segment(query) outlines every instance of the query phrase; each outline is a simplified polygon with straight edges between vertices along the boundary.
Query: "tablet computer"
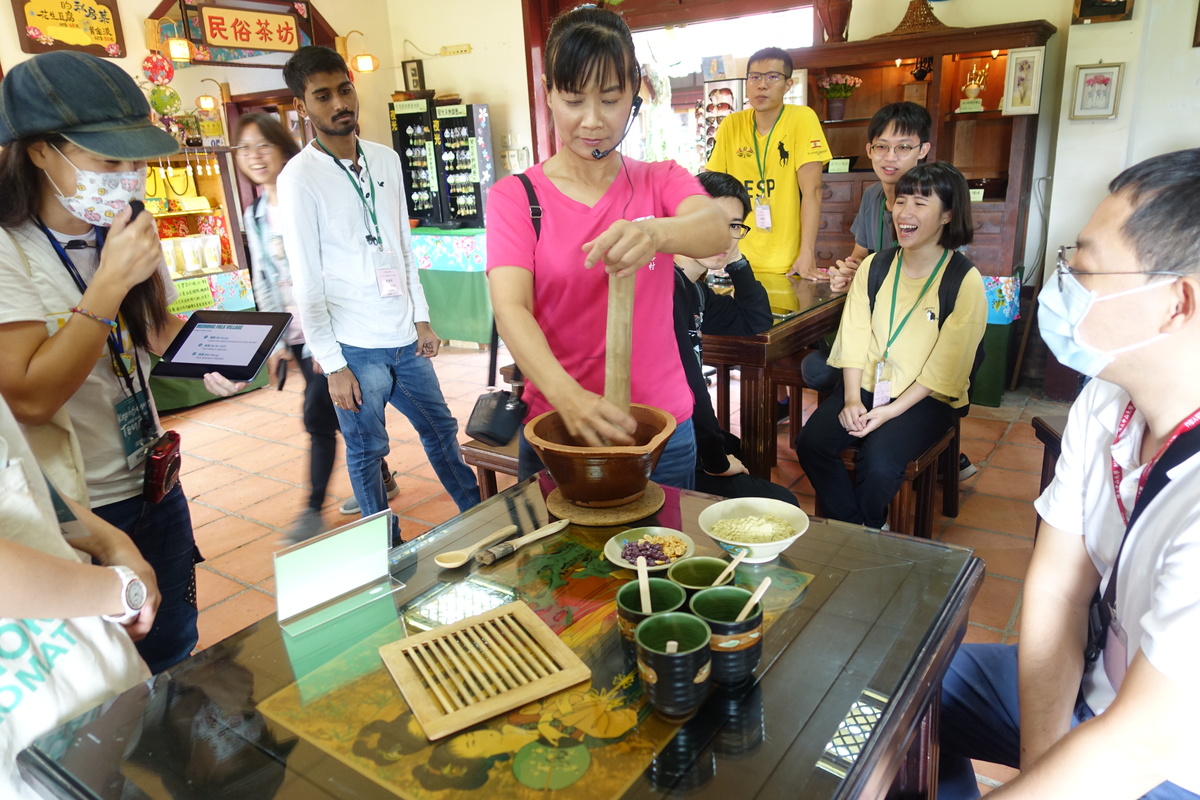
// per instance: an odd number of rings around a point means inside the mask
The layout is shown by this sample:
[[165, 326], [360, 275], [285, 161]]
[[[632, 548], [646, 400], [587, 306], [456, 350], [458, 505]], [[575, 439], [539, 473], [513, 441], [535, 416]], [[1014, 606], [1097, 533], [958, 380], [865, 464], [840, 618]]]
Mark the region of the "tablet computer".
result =
[[253, 380], [285, 331], [292, 318], [291, 313], [199, 310], [192, 314], [152, 371], [153, 376], [171, 378], [202, 379], [206, 373], [217, 372], [232, 381], [249, 381]]

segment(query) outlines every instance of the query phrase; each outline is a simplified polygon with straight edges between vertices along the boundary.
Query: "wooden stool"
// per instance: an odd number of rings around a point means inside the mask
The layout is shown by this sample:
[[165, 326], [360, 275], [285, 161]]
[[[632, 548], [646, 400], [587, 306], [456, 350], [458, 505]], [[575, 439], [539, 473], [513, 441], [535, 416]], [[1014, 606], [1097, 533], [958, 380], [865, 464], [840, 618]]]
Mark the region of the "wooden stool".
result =
[[[959, 473], [958, 466], [959, 418], [936, 443], [906, 465], [903, 482], [889, 506], [888, 524], [891, 531], [931, 539], [937, 467], [941, 466], [943, 493], [942, 513], [948, 517], [956, 517], [959, 509]], [[842, 451], [842, 459], [853, 481], [859, 449], [856, 445]], [[817, 497], [818, 513], [821, 500]]]
[[502, 447], [495, 447], [473, 439], [459, 446], [464, 461], [467, 465], [475, 467], [477, 473], [481, 500], [485, 500], [497, 493], [496, 472], [514, 476], [518, 475], [518, 437], [514, 437], [510, 443]]

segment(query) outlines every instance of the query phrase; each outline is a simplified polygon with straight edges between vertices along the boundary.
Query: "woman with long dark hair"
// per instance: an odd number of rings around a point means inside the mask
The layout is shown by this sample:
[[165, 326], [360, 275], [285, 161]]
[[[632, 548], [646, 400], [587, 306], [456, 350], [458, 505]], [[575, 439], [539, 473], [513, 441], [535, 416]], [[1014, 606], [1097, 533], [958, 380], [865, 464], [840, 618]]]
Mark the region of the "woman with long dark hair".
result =
[[[906, 464], [935, 443], [967, 406], [970, 373], [985, 330], [987, 311], [982, 279], [974, 265], [956, 249], [970, 243], [973, 231], [968, 190], [963, 175], [948, 163], [939, 162], [913, 167], [897, 184], [893, 216], [899, 247], [870, 255], [854, 275], [828, 364], [843, 369], [843, 392], [832, 395], [817, 408], [796, 439], [798, 458], [827, 516], [879, 528], [886, 523], [888, 506], [901, 485]], [[856, 440], [862, 443], [852, 482], [839, 453]]]
[[[704, 258], [723, 251], [728, 241], [728, 220], [695, 178], [673, 162], [640, 163], [617, 152], [640, 107], [638, 92], [641, 78], [630, 31], [618, 13], [588, 5], [561, 14], [553, 22], [546, 45], [544, 81], [552, 122], [561, 145], [554, 155], [526, 172], [542, 210], [539, 235], [532, 225], [529, 197], [516, 176], [495, 184], [488, 203], [488, 278], [498, 330], [529, 381], [525, 392], [530, 417], [555, 408], [573, 436], [589, 445], [631, 444], [634, 419], [603, 399], [606, 310], [609, 274], [636, 282], [630, 379], [632, 400], [666, 410], [679, 422], [651, 477], [657, 482], [689, 489], [693, 483], [696, 454], [691, 418], [693, 400], [676, 352], [672, 319], [673, 254]], [[524, 476], [541, 467], [531, 447], [522, 441], [519, 471]]]
[[[183, 324], [166, 310], [176, 293], [167, 274], [154, 220], [148, 212], [135, 217], [130, 203], [144, 197], [146, 159], [170, 155], [179, 148], [172, 136], [150, 124], [148, 103], [129, 75], [107, 60], [61, 50], [37, 56], [13, 68], [0, 84], [0, 274], [0, 388], [54, 486], [129, 535], [156, 573], [163, 600], [153, 625], [138, 650], [155, 673], [188, 656], [197, 641], [194, 563], [199, 560], [186, 499], [170, 466], [178, 442], [163, 434], [147, 382], [150, 352], [163, 353]], [[215, 374], [205, 377], [205, 384], [215, 394], [228, 394], [240, 387]]]

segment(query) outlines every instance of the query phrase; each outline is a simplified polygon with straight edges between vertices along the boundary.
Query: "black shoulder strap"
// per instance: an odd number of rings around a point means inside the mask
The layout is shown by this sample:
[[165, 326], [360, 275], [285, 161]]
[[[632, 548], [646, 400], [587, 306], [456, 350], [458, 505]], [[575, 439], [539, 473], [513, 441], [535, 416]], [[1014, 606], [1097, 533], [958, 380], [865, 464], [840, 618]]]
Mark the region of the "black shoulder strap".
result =
[[869, 267], [867, 288], [869, 303], [869, 309], [873, 313], [877, 295], [889, 271], [890, 266], [899, 248], [891, 247], [876, 253], [873, 257]]
[[974, 265], [972, 261], [959, 251], [954, 251], [940, 283], [938, 292], [939, 300], [939, 306], [938, 327], [941, 328], [944, 322], [953, 311], [961, 285], [966, 275]]
[[[515, 175], [524, 186], [527, 195], [530, 208], [530, 215], [535, 235], [535, 240], [540, 240], [541, 220], [543, 215], [543, 211], [531, 181], [523, 172]], [[494, 386], [497, 370], [499, 338], [493, 315], [493, 321], [491, 333], [487, 386]], [[520, 368], [514, 364], [513, 384], [521, 383], [522, 379]]]

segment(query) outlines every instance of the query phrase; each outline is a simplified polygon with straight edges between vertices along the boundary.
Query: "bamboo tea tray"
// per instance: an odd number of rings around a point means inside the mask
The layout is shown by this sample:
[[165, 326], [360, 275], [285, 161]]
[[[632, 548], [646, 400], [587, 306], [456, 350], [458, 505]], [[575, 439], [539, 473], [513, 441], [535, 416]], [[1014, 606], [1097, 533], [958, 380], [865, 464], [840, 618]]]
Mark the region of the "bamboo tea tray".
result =
[[434, 741], [589, 679], [592, 672], [525, 603], [519, 601], [380, 647], [381, 657], [428, 738]]

